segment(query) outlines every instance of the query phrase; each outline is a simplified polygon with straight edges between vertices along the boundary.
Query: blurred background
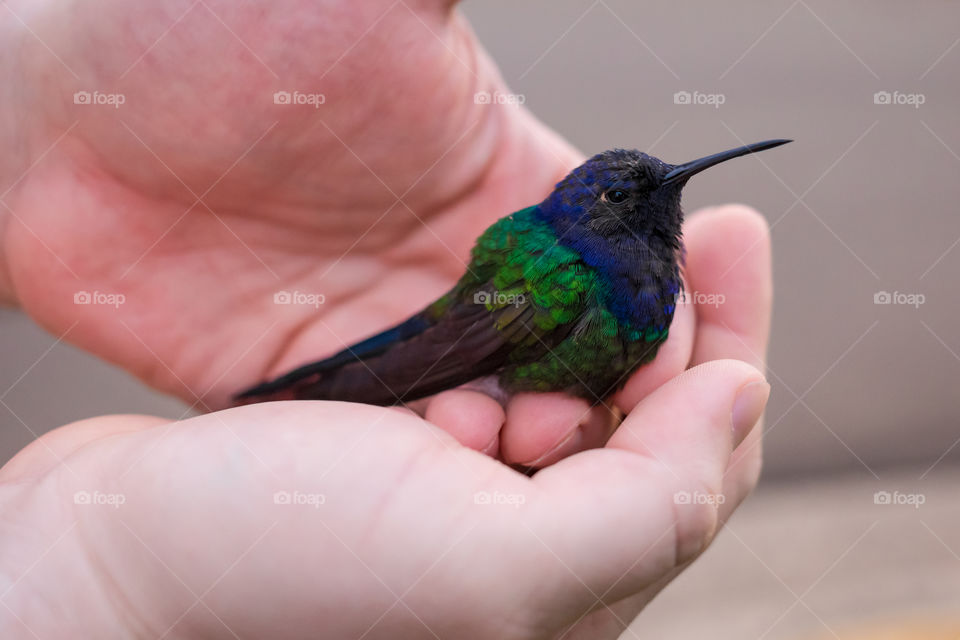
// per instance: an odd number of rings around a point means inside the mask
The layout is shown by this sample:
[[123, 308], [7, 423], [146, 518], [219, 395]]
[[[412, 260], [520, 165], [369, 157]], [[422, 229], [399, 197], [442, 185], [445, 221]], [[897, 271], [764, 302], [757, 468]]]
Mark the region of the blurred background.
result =
[[[774, 388], [768, 411], [764, 478], [758, 491], [733, 518], [712, 549], [651, 605], [624, 636], [679, 638], [960, 638], [960, 404], [955, 399], [960, 386], [960, 299], [954, 294], [960, 262], [960, 117], [960, 4], [817, 1], [638, 3], [622, 0], [487, 0], [462, 6], [515, 94], [535, 113], [588, 154], [615, 146], [638, 147], [674, 163], [765, 138], [790, 137], [796, 143], [744, 163], [735, 183], [722, 169], [703, 174], [685, 190], [686, 210], [735, 200], [761, 209], [772, 225], [776, 295], [768, 376]], [[137, 412], [179, 418], [185, 409], [179, 402], [154, 394], [129, 377], [49, 336], [15, 311], [0, 311], [0, 392], [0, 460], [5, 460], [43, 431], [78, 419], [106, 413]]]

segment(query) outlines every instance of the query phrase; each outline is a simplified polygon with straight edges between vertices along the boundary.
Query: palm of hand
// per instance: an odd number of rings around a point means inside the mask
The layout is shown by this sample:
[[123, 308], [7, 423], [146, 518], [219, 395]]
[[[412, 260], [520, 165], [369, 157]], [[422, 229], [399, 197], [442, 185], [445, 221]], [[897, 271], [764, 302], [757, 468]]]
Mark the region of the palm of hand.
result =
[[[0, 497], [8, 533], [0, 557], [0, 578], [13, 584], [4, 595], [8, 610], [33, 613], [37, 598], [77, 612], [67, 617], [22, 615], [15, 626], [46, 635], [106, 637], [339, 637], [578, 638], [615, 637], [662, 586], [699, 553], [756, 480], [755, 441], [739, 456], [730, 452], [747, 433], [729, 430], [730, 395], [758, 374], [745, 363], [716, 361], [655, 392], [638, 406], [606, 448], [567, 458], [529, 479], [456, 442], [451, 436], [419, 419], [388, 409], [330, 402], [286, 402], [242, 407], [175, 423], [127, 416], [93, 419], [54, 431], [22, 452], [0, 471]], [[705, 492], [725, 498], [717, 504], [675, 504], [677, 492]], [[667, 410], [675, 421], [661, 420]]]
[[[496, 218], [540, 199], [579, 157], [521, 108], [474, 103], [474, 92], [501, 87], [495, 70], [458, 16], [433, 3], [417, 10], [374, 2], [351, 11], [337, 24], [315, 22], [316, 9], [303, 8], [304, 15], [258, 19], [253, 8], [231, 10], [229, 27], [219, 23], [220, 4], [197, 5], [166, 36], [162, 27], [178, 17], [129, 16], [126, 9], [80, 17], [94, 37], [63, 53], [83, 75], [79, 86], [123, 94], [123, 107], [70, 104], [48, 95], [43, 102], [44, 129], [28, 132], [36, 146], [49, 145], [57, 131], [69, 131], [8, 199], [19, 223], [9, 228], [10, 272], [19, 302], [51, 331], [117, 363], [153, 385], [207, 409], [225, 406], [231, 394], [255, 381], [328, 354], [405, 318], [445, 291], [463, 271], [473, 239]], [[558, 395], [515, 398], [505, 411], [483, 394], [455, 390], [420, 406], [422, 413], [465, 443], [516, 462], [549, 462], [583, 446], [602, 444], [612, 422], [605, 409]], [[628, 411], [645, 392], [684, 369], [689, 351], [692, 322], [678, 318], [673, 343], [655, 366], [646, 368], [620, 405]], [[77, 291], [119, 293], [126, 299], [122, 306], [73, 304]], [[276, 90], [325, 95], [322, 106], [274, 104]], [[274, 295], [281, 291], [304, 293], [324, 304], [275, 305]], [[58, 62], [45, 56], [43, 71], [71, 78]], [[135, 38], [109, 20], [132, 22]], [[142, 59], [142, 42], [157, 42]], [[262, 57], [246, 49], [255, 42]]]

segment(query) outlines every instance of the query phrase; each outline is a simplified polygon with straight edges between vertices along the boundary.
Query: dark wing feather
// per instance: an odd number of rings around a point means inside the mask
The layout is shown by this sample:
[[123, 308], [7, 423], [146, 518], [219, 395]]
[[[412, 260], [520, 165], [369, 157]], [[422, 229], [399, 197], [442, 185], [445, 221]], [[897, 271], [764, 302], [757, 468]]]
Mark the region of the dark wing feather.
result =
[[384, 352], [394, 344], [408, 339], [424, 331], [435, 322], [426, 313], [418, 313], [402, 323], [351, 346], [328, 358], [302, 366], [284, 375], [246, 390], [236, 396], [237, 401], [260, 396], [265, 396], [286, 390], [293, 385], [324, 372], [328, 372], [359, 360], [376, 356]]
[[344, 350], [327, 359], [300, 368], [281, 377], [243, 392], [236, 398], [243, 403], [281, 399], [317, 399], [351, 401], [385, 405], [417, 399], [493, 373], [511, 362], [534, 360], [564, 339], [586, 308], [592, 294], [583, 287], [583, 264], [577, 254], [558, 245], [552, 231], [536, 218], [533, 207], [508, 216], [492, 226], [478, 239], [468, 271], [448, 294], [406, 322]]
[[[274, 399], [313, 399], [361, 402], [369, 404], [388, 405], [417, 399], [495, 372], [504, 365], [513, 348], [531, 334], [534, 311], [530, 304], [512, 305], [491, 311], [483, 304], [472, 304], [459, 300], [449, 305], [438, 319], [427, 323], [428, 312], [423, 312], [397, 327], [342, 351], [330, 358], [302, 367], [275, 380], [250, 389], [236, 397], [241, 401], [260, 401]], [[413, 322], [426, 328], [415, 334], [397, 330]], [[384, 345], [390, 334], [395, 340]], [[370, 343], [378, 344], [378, 348], [370, 348]]]
[[409, 401], [442, 391], [492, 373], [502, 367], [513, 347], [512, 341], [518, 334], [525, 335], [528, 331], [527, 324], [532, 316], [532, 308], [515, 315], [504, 329], [498, 329], [495, 317], [481, 305], [456, 304], [438, 322], [414, 337], [397, 343], [378, 356], [354, 361], [337, 369], [334, 375], [318, 375], [295, 386], [297, 398], [330, 399], [386, 405]]

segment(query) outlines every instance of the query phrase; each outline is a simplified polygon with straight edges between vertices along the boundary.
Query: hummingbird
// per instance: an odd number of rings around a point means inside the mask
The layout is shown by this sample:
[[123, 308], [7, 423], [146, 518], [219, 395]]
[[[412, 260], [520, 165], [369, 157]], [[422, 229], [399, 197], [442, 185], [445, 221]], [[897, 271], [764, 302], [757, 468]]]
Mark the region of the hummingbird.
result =
[[321, 399], [391, 405], [419, 399], [484, 377], [494, 376], [502, 393], [562, 391], [597, 404], [622, 387], [632, 372], [654, 359], [661, 344], [666, 340], [683, 285], [681, 275], [683, 259], [681, 191], [692, 176], [724, 161], [780, 146], [791, 140], [775, 139], [742, 146], [674, 166], [637, 150], [612, 149], [595, 155], [567, 175], [542, 202], [498, 219], [476, 240], [466, 272], [447, 293], [405, 321], [330, 356], [243, 391], [234, 398], [239, 404], [282, 399]]

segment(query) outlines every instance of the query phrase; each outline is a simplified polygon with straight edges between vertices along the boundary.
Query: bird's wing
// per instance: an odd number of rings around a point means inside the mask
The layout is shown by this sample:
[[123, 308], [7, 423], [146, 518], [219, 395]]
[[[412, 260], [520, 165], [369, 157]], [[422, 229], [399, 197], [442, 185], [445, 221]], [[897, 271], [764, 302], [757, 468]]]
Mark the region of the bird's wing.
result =
[[248, 401], [285, 398], [342, 400], [386, 405], [420, 398], [498, 371], [505, 363], [536, 359], [563, 339], [588, 306], [593, 286], [592, 276], [575, 252], [558, 244], [551, 230], [536, 219], [531, 208], [516, 213], [493, 224], [478, 240], [466, 273], [452, 290], [431, 305], [403, 323], [348, 348], [327, 359], [303, 367], [277, 379], [244, 392], [238, 398]]

